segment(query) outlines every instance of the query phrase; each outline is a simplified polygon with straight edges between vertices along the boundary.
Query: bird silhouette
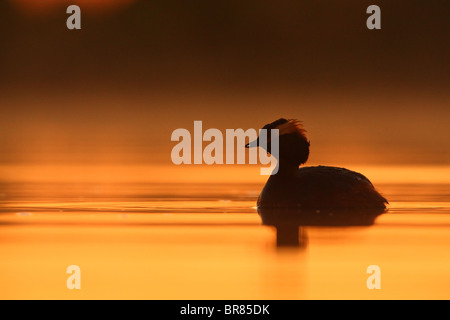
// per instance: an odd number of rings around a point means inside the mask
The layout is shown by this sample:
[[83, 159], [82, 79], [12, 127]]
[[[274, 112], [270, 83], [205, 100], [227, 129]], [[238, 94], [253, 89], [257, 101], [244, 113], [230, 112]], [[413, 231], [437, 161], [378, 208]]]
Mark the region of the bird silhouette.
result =
[[270, 129], [278, 129], [279, 147], [277, 158], [278, 171], [269, 177], [258, 198], [257, 203], [258, 211], [263, 219], [263, 223], [275, 225], [279, 224], [304, 225], [372, 225], [377, 216], [385, 212], [388, 202], [375, 188], [368, 178], [361, 174], [344, 168], [327, 166], [316, 166], [298, 167], [308, 161], [310, 144], [306, 136], [306, 131], [298, 120], [281, 118], [263, 127], [268, 133], [267, 144], [263, 145], [258, 139], [247, 144], [246, 148], [257, 147], [263, 147], [270, 154], [273, 141], [271, 140]]

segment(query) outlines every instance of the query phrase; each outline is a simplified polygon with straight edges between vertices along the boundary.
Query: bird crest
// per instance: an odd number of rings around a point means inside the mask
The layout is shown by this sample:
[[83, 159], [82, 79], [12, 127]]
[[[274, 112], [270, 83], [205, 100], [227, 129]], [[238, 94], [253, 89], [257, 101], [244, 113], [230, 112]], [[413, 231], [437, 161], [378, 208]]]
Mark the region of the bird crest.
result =
[[265, 129], [278, 129], [279, 131], [279, 135], [289, 134], [296, 133], [302, 136], [306, 139], [306, 131], [303, 127], [301, 122], [299, 120], [295, 119], [287, 119], [281, 118], [263, 127]]

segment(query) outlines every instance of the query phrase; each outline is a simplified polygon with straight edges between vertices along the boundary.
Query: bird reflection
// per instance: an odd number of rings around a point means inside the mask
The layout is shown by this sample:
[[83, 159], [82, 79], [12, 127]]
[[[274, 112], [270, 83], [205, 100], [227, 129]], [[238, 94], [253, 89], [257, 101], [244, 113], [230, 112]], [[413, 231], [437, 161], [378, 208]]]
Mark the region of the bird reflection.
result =
[[379, 210], [365, 210], [361, 209], [357, 210], [320, 210], [292, 209], [287, 207], [283, 208], [276, 208], [258, 207], [258, 213], [262, 220], [263, 225], [275, 227], [276, 231], [276, 243], [278, 247], [287, 247], [287, 246], [303, 248], [307, 246], [308, 242], [306, 227], [311, 226], [341, 227], [346, 226], [369, 226], [374, 224], [376, 217], [381, 214]]

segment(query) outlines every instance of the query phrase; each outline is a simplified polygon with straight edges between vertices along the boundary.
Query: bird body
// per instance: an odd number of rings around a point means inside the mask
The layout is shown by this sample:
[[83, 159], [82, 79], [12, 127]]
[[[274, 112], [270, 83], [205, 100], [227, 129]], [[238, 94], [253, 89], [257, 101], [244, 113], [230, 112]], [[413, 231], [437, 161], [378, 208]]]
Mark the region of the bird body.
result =
[[329, 211], [338, 210], [375, 209], [385, 210], [386, 206], [387, 200], [377, 192], [372, 184], [366, 177], [359, 173], [344, 168], [325, 166], [314, 166], [312, 167], [302, 167], [298, 169], [294, 175], [279, 174], [270, 176], [259, 197], [257, 203], [258, 207], [283, 207], [298, 208], [310, 210], [325, 210]]

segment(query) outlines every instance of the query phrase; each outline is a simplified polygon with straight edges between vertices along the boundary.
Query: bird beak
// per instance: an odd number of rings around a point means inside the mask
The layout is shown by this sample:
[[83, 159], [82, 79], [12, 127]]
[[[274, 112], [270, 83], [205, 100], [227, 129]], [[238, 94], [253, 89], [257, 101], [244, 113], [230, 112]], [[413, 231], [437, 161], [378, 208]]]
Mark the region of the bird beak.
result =
[[248, 144], [245, 145], [246, 149], [247, 148], [257, 147], [258, 145], [258, 139], [257, 139], [253, 141], [248, 143]]

